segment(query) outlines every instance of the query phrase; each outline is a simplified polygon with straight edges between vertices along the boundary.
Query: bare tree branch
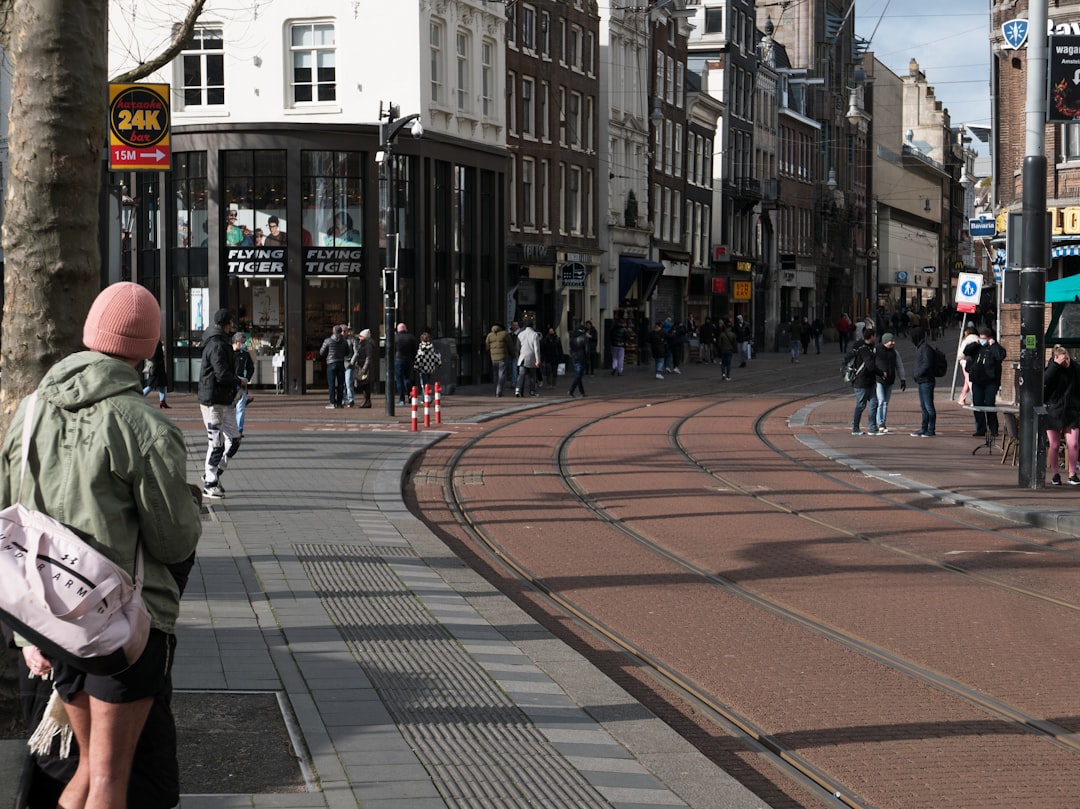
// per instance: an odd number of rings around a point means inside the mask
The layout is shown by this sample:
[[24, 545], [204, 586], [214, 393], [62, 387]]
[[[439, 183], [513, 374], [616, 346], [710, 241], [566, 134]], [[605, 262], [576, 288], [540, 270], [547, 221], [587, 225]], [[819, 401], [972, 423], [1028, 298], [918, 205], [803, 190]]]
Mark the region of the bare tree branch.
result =
[[0, 0], [0, 48], [6, 52], [10, 51], [11, 28], [12, 22], [13, 7], [15, 0]]
[[[170, 45], [160, 53], [149, 61], [141, 63], [130, 70], [111, 79], [110, 82], [120, 84], [138, 81], [153, 73], [170, 62], [178, 55], [190, 38], [195, 28], [198, 19], [206, 3], [206, 0], [194, 0], [185, 18], [177, 30]], [[0, 14], [6, 5], [15, 0], [0, 0]], [[4, 33], [0, 29], [0, 37]]]

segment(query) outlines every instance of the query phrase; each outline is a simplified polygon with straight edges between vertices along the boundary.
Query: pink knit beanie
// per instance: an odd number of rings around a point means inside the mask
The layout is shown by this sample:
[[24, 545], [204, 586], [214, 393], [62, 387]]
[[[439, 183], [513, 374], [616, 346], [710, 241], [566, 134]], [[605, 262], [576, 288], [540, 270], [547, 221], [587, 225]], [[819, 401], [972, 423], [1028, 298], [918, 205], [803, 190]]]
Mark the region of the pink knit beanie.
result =
[[151, 292], [141, 285], [130, 282], [119, 282], [104, 289], [93, 302], [84, 325], [83, 338], [84, 345], [91, 350], [131, 359], [146, 359], [153, 355], [160, 339], [161, 317], [159, 304]]

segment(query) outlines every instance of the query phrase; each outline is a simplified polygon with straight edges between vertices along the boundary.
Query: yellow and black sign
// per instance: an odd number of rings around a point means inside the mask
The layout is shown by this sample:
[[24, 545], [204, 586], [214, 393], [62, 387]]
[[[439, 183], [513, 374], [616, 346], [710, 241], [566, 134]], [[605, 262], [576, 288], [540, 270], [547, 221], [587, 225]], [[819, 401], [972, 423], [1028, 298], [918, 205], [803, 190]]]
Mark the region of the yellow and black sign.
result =
[[163, 84], [110, 84], [109, 124], [110, 128], [110, 168], [117, 171], [130, 170], [167, 170], [171, 163], [169, 85]]
[[752, 297], [752, 285], [750, 281], [735, 281], [733, 284], [733, 299], [740, 301], [749, 301]]

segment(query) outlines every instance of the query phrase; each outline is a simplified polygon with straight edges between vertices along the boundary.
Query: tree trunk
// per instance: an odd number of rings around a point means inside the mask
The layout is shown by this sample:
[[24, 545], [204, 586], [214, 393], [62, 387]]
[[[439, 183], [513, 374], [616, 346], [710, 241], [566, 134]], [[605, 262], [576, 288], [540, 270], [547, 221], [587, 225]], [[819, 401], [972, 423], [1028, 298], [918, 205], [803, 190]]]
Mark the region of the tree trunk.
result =
[[76, 4], [59, 0], [16, 0], [12, 20], [10, 53], [14, 62], [9, 129], [9, 183], [4, 222], [5, 294], [2, 334], [2, 385], [0, 389], [0, 427], [5, 428], [19, 400], [36, 386], [46, 370], [60, 358], [81, 347], [82, 323], [101, 282], [101, 261], [99, 253], [99, 199], [107, 120], [107, 0], [82, 0]]
[[[0, 430], [6, 430], [19, 400], [35, 388], [52, 363], [80, 348], [84, 318], [102, 281], [99, 250], [99, 197], [108, 113], [107, 60], [107, 0], [15, 0], [6, 18], [9, 54], [14, 63], [10, 107], [8, 192], [3, 231], [5, 257], [0, 394]], [[11, 654], [0, 654], [0, 691], [11, 692], [13, 667]]]

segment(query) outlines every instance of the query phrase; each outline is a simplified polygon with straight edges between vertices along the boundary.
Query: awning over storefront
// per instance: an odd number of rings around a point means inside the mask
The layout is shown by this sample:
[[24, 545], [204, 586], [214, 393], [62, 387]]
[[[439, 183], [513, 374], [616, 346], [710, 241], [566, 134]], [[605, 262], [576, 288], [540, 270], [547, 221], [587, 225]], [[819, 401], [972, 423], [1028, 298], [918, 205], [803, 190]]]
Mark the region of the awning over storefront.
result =
[[660, 274], [664, 272], [665, 266], [658, 262], [642, 258], [630, 257], [620, 257], [619, 264], [619, 301], [625, 299], [628, 292], [640, 275], [642, 279], [641, 287], [642, 291], [641, 300], [646, 299]]
[[1080, 243], [1073, 243], [1071, 244], [1061, 244], [1052, 248], [1051, 253], [1051, 257], [1055, 259], [1068, 256], [1080, 256]]
[[[1065, 302], [1073, 302], [1080, 294], [1080, 274], [1079, 274], [1046, 283], [1045, 301], [1050, 303]], [[1072, 255], [1080, 255], [1079, 252]], [[1080, 245], [1076, 249], [1080, 250]]]

